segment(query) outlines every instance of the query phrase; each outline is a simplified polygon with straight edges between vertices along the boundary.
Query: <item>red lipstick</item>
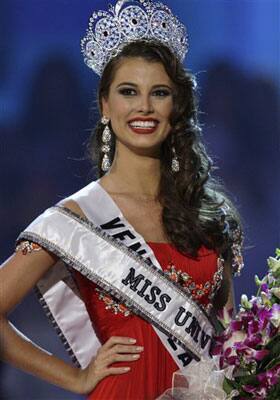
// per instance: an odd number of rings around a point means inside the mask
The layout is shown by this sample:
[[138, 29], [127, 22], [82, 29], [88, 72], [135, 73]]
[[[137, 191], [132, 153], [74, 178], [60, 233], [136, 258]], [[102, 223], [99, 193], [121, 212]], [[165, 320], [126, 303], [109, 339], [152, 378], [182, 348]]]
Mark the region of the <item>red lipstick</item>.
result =
[[149, 118], [137, 117], [133, 119], [131, 119], [128, 123], [128, 124], [130, 128], [134, 133], [141, 134], [151, 134], [155, 132], [159, 123], [159, 121], [153, 118]]

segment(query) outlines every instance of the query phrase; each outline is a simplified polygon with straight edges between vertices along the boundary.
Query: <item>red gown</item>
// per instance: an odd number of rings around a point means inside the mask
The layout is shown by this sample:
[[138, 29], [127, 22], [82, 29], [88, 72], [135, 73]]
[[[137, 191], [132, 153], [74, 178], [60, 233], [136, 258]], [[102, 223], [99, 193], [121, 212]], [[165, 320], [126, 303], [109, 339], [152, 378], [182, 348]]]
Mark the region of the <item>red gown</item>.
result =
[[[96, 285], [84, 277], [76, 271], [76, 277], [79, 288], [95, 330], [100, 341], [103, 345], [111, 336], [123, 336], [137, 339], [136, 344], [145, 348], [137, 361], [113, 363], [114, 366], [131, 366], [131, 371], [121, 375], [112, 375], [103, 379], [89, 396], [87, 400], [154, 400], [167, 389], [172, 386], [172, 375], [178, 368], [170, 355], [163, 345], [150, 324], [141, 318], [133, 314], [126, 316], [123, 311], [116, 314], [112, 308], [105, 308], [108, 303], [109, 296], [103, 296]], [[179, 253], [170, 243], [147, 243], [152, 249], [163, 270], [168, 271], [170, 279], [177, 279], [181, 272], [186, 272], [188, 276], [187, 285], [193, 290], [193, 294], [202, 304], [206, 305], [210, 302], [209, 298], [215, 287], [217, 288], [220, 275], [217, 271], [217, 254], [213, 251], [204, 248], [200, 249], [197, 260]], [[174, 265], [176, 269], [170, 270], [170, 264]]]

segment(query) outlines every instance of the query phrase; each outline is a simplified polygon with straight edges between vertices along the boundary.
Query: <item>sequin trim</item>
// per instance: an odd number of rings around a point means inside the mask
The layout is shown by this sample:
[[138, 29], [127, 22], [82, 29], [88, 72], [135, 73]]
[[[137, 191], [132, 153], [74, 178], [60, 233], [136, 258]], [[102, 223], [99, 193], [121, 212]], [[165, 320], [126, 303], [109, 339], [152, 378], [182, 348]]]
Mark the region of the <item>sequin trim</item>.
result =
[[69, 355], [74, 364], [79, 368], [81, 368], [81, 364], [80, 363], [75, 355], [74, 351], [71, 346], [68, 342], [63, 332], [60, 328], [54, 316], [38, 287], [39, 286], [35, 286], [33, 289], [40, 303], [44, 310], [47, 317], [54, 328], [66, 351]]

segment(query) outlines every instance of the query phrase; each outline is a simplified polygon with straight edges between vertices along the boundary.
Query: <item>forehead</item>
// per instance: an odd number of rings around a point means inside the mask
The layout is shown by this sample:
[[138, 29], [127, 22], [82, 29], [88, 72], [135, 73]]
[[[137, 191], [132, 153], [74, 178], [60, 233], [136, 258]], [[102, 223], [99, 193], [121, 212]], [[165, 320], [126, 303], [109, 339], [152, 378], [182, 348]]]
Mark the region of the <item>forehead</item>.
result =
[[149, 85], [166, 84], [172, 86], [172, 82], [167, 73], [162, 63], [158, 62], [149, 62], [144, 59], [139, 57], [135, 58], [128, 58], [121, 61], [117, 68], [112, 85], [117, 85], [124, 81], [128, 82], [132, 82], [138, 85]]

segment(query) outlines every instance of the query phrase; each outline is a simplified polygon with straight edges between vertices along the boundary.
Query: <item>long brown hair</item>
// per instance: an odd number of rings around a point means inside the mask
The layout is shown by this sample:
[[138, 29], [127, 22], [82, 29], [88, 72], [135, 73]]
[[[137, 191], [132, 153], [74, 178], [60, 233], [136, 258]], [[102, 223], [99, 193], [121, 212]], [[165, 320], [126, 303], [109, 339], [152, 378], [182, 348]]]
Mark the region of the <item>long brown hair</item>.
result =
[[[224, 254], [231, 248], [232, 240], [230, 232], [240, 225], [239, 215], [221, 188], [211, 176], [213, 168], [212, 161], [208, 156], [201, 139], [201, 129], [198, 122], [198, 104], [196, 92], [196, 80], [194, 75], [187, 71], [168, 47], [155, 41], [140, 40], [126, 45], [118, 56], [114, 57], [106, 66], [99, 83], [98, 94], [99, 111], [102, 115], [102, 107], [101, 98], [108, 98], [110, 86], [120, 62], [126, 58], [140, 57], [149, 62], [158, 62], [162, 63], [168, 75], [175, 85], [173, 108], [170, 118], [171, 132], [161, 146], [161, 176], [159, 196], [159, 200], [163, 208], [162, 215], [162, 220], [166, 235], [179, 251], [193, 256], [197, 256], [198, 249], [203, 245]], [[92, 133], [89, 143], [90, 156], [98, 164], [98, 173], [100, 177], [104, 174], [101, 168], [102, 151], [101, 153], [103, 124], [99, 121]], [[172, 154], [171, 149], [174, 145], [180, 165], [180, 172], [172, 173], [171, 168]], [[115, 150], [115, 139], [113, 134], [110, 157], [113, 161]]]

